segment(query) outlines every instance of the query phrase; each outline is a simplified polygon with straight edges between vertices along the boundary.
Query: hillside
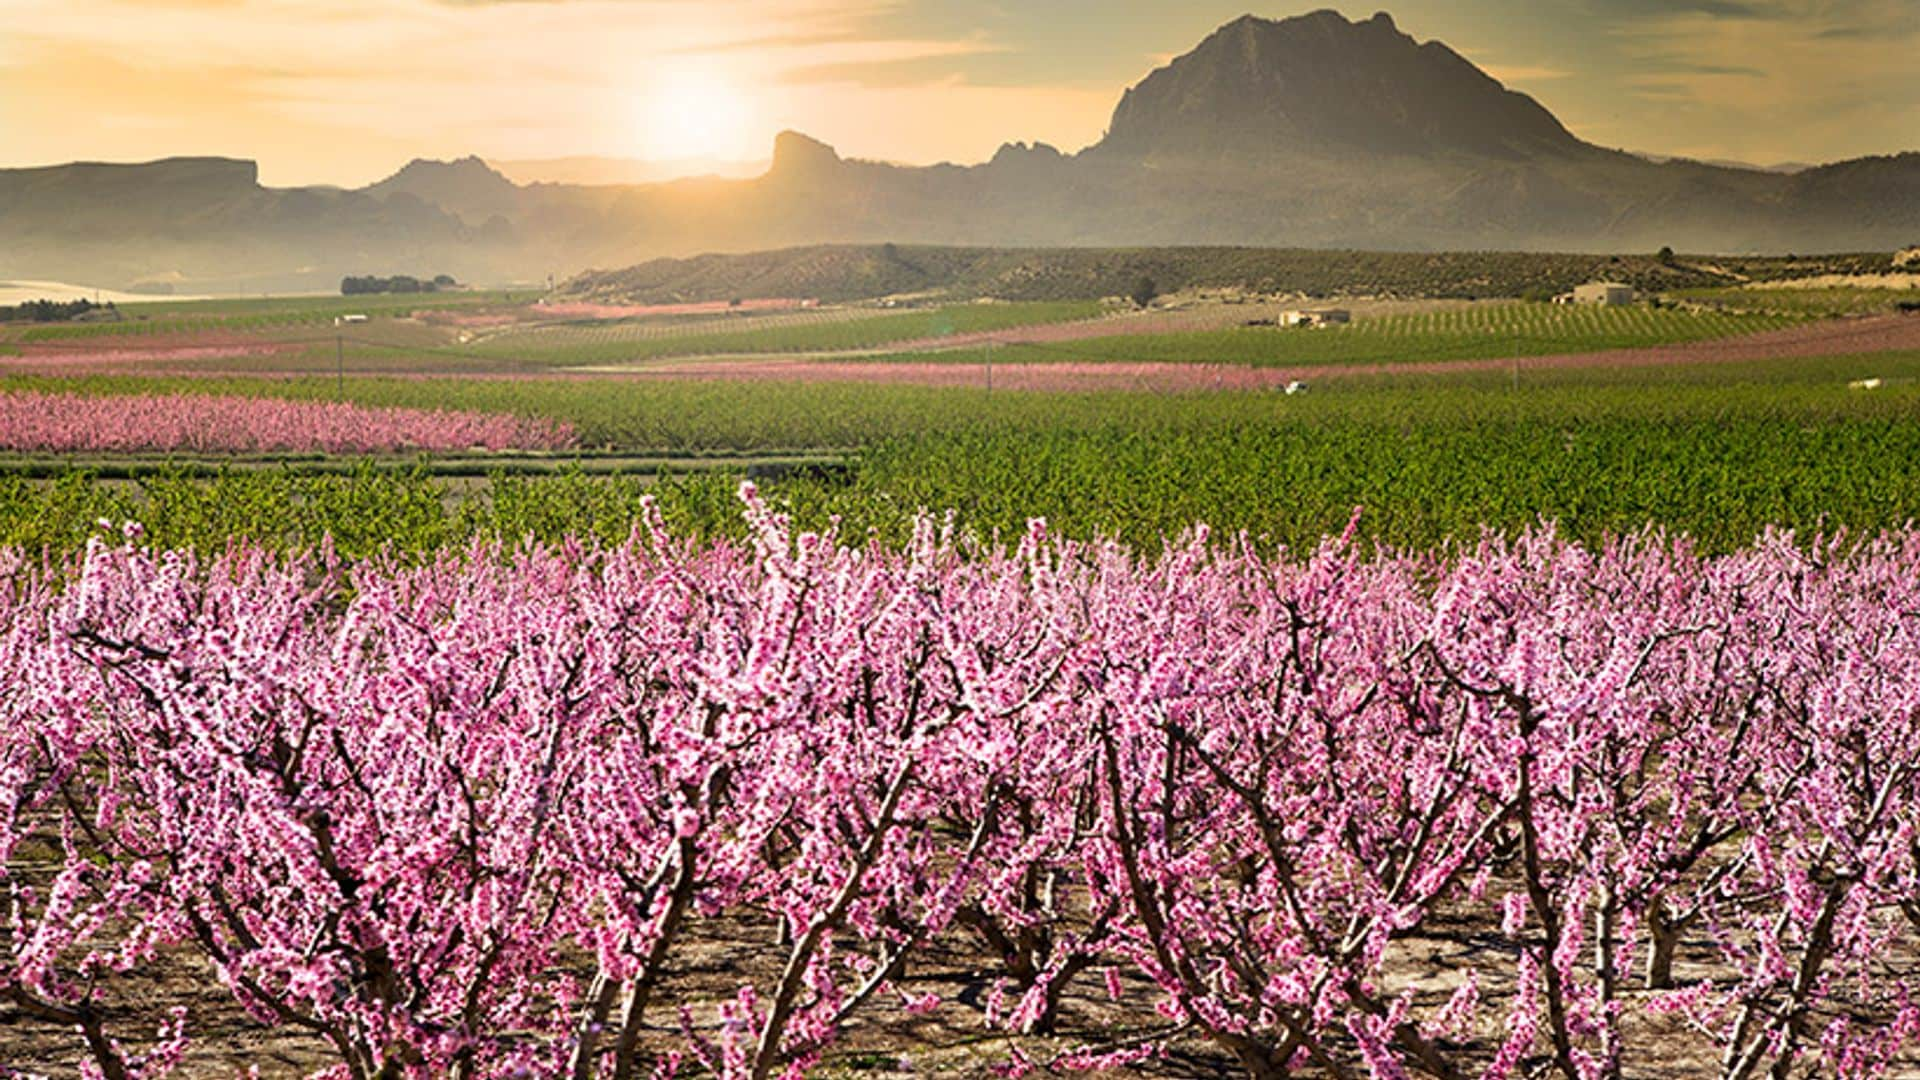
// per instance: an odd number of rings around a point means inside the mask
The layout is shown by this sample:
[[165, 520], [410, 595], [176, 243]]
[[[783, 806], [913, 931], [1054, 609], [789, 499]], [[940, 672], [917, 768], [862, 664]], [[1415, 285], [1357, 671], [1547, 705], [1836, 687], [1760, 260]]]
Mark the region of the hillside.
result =
[[812, 298], [833, 302], [922, 293], [953, 299], [1054, 300], [1093, 299], [1126, 295], [1143, 275], [1163, 290], [1232, 289], [1271, 294], [1461, 298], [1549, 296], [1597, 278], [1625, 281], [1647, 291], [1725, 286], [1734, 278], [1762, 280], [1830, 273], [1872, 273], [1888, 269], [1889, 257], [1877, 254], [1707, 262], [1682, 257], [1670, 266], [1651, 256], [1603, 256], [1543, 253], [1387, 253], [1250, 248], [1014, 249], [885, 245], [815, 246], [746, 254], [653, 260], [624, 270], [586, 273], [561, 284], [561, 299], [608, 303], [660, 304], [751, 299]]

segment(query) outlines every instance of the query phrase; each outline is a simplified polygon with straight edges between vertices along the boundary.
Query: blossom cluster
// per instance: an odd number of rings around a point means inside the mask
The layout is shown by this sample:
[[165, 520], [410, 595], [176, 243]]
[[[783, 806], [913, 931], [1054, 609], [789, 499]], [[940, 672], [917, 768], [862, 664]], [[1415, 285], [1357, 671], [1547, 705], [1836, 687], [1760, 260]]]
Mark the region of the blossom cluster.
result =
[[[975, 547], [928, 518], [901, 551], [800, 532], [746, 488], [750, 543], [697, 545], [646, 519], [625, 545], [483, 548], [407, 567], [235, 550], [208, 559], [105, 538], [66, 568], [15, 558], [0, 587], [0, 996], [27, 1018], [71, 1032], [72, 1057], [94, 1076], [161, 1077], [191, 1049], [197, 1017], [183, 1012], [117, 1032], [116, 979], [178, 949], [200, 955], [257, 1023], [306, 1031], [335, 1058], [327, 1077], [802, 1075], [863, 1015], [963, 1008], [915, 977], [915, 957], [970, 941], [993, 981], [980, 1022], [1031, 1036], [1002, 1068], [1121, 1068], [1178, 1041], [1208, 1043], [1250, 1075], [1614, 1078], [1653, 1073], [1688, 1038], [1720, 1076], [1881, 1075], [1914, 1067], [1920, 877], [1920, 533], [1845, 544], [1774, 536], [1713, 559], [1654, 535], [1587, 549], [1544, 531], [1434, 555], [1362, 554], [1342, 539], [1294, 556], [1194, 533], [1153, 556], [1051, 539], [1039, 522], [1011, 548]], [[718, 1000], [675, 990], [698, 926], [762, 919], [775, 960]], [[1120, 1042], [1068, 1038], [1053, 1062], [1029, 1056], [1062, 1021], [1069, 986], [1106, 993], [1153, 1007]]]
[[295, 452], [362, 453], [488, 449], [561, 449], [573, 444], [572, 430], [565, 424], [477, 412], [368, 407], [344, 403], [233, 396], [174, 394], [96, 396], [19, 391], [0, 393], [0, 449], [51, 452]]

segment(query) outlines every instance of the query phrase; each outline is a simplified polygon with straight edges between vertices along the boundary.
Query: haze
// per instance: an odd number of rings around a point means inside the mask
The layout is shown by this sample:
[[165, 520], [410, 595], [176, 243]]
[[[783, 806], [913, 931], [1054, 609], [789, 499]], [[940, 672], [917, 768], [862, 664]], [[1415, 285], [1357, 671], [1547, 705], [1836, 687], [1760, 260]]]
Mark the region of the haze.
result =
[[[1248, 5], [1247, 1], [980, 3], [952, 0], [553, 0], [500, 3], [358, 0], [0, 0], [0, 166], [206, 154], [258, 159], [267, 184], [366, 184], [410, 158], [477, 154], [497, 161], [588, 155], [697, 164], [764, 160], [776, 131], [803, 129], [853, 156], [913, 163], [984, 160], [1006, 139], [1046, 140], [1071, 151], [1099, 139], [1119, 90]], [[1920, 3], [1915, 0], [1559, 0], [1552, 2], [1406, 0], [1394, 14], [1422, 38], [1442, 38], [1500, 79], [1537, 97], [1584, 140], [1646, 152], [1751, 162], [1823, 161], [1912, 148], [1920, 131], [1920, 84], [1909, 59], [1920, 50]], [[1251, 5], [1264, 17], [1293, 16], [1317, 4]]]

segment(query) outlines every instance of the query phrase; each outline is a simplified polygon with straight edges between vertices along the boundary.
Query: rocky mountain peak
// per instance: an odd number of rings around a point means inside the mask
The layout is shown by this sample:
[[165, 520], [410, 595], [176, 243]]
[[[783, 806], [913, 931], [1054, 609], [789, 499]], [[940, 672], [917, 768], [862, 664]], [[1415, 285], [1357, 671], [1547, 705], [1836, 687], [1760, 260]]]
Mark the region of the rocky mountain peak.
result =
[[826, 143], [792, 130], [786, 130], [776, 136], [768, 177], [786, 180], [801, 180], [829, 175], [841, 162], [838, 153]]
[[1343, 151], [1415, 155], [1455, 154], [1512, 159], [1579, 152], [1587, 148], [1531, 97], [1509, 90], [1440, 42], [1421, 43], [1401, 32], [1385, 11], [1357, 23], [1330, 9], [1277, 21], [1247, 15], [1224, 25], [1196, 47], [1125, 92], [1099, 152], [1132, 157], [1217, 157], [1260, 158]]

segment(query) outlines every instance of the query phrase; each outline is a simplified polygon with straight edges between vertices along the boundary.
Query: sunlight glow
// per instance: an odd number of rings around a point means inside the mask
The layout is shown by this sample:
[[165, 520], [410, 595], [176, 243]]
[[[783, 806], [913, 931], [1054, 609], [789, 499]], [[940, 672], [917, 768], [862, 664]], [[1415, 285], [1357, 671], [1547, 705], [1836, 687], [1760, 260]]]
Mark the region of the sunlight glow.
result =
[[755, 124], [755, 111], [748, 97], [734, 81], [721, 72], [704, 68], [663, 69], [644, 91], [638, 120], [641, 151], [650, 160], [721, 159], [749, 159], [764, 155], [767, 149]]

